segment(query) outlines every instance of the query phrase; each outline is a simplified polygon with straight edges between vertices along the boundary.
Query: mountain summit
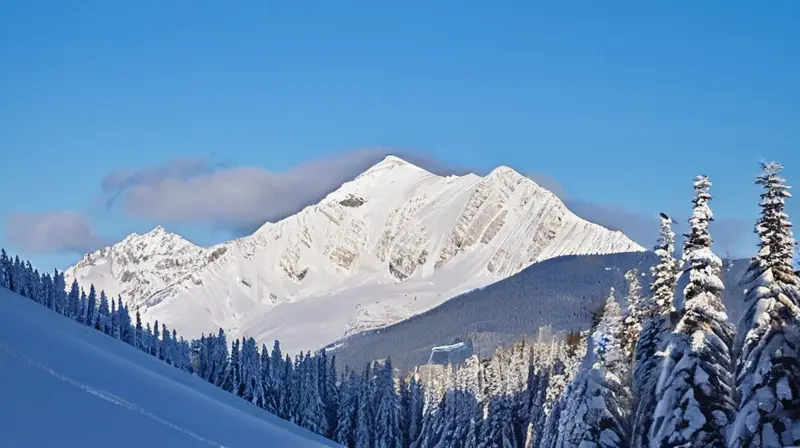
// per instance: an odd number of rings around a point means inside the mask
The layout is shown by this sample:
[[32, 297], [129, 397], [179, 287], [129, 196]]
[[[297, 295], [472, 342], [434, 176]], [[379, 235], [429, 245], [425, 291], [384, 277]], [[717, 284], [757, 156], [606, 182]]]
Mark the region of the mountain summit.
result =
[[85, 288], [91, 283], [113, 296], [119, 294], [148, 321], [158, 320], [192, 338], [224, 327], [234, 337], [251, 336], [264, 343], [278, 338], [287, 351], [316, 349], [352, 332], [388, 325], [427, 310], [459, 294], [504, 279], [537, 262], [562, 255], [614, 253], [645, 250], [620, 232], [612, 231], [577, 217], [552, 193], [507, 166], [497, 168], [487, 175], [438, 176], [394, 156], [388, 156], [317, 203], [276, 223], [266, 223], [252, 235], [204, 249], [159, 227], [144, 235], [133, 234], [113, 246], [89, 254], [65, 272], [70, 283], [73, 277]]

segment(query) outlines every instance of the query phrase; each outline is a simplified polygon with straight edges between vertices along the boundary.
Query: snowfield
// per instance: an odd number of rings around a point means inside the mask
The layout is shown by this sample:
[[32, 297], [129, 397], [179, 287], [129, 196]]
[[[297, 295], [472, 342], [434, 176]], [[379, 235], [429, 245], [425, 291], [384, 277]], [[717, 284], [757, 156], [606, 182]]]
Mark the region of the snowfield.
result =
[[577, 217], [552, 193], [508, 167], [499, 167], [484, 177], [473, 175], [440, 177], [391, 155], [344, 185], [318, 203], [276, 223], [266, 223], [252, 235], [205, 249], [159, 227], [144, 235], [133, 234], [116, 245], [88, 254], [65, 273], [68, 285], [74, 278], [87, 291], [90, 284], [114, 297], [120, 294], [132, 310], [138, 308], [144, 321], [165, 323], [190, 339], [223, 328], [232, 337], [249, 336], [264, 344], [278, 338], [286, 351], [315, 350], [342, 337], [395, 323], [430, 309], [459, 294], [508, 278], [535, 263], [563, 255], [604, 254], [645, 250], [620, 232], [612, 231]]
[[339, 446], [330, 441], [308, 432], [198, 378], [166, 364], [122, 342], [64, 317], [41, 305], [0, 287], [0, 447], [143, 447], [308, 447]]

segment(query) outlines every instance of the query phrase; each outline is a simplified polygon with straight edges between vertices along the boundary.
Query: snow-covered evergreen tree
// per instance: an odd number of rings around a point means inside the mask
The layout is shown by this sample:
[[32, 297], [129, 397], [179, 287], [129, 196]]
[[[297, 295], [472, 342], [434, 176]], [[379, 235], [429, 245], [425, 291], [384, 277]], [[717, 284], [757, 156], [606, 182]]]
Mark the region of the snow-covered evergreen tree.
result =
[[174, 356], [174, 348], [172, 339], [168, 330], [165, 324], [162, 324], [162, 328], [161, 335], [162, 340], [160, 345], [159, 358], [164, 361], [168, 364], [172, 365]]
[[109, 302], [105, 292], [101, 290], [100, 293], [98, 309], [98, 320], [100, 324], [100, 329], [107, 334], [110, 334], [110, 311]]
[[119, 340], [120, 334], [118, 323], [119, 319], [118, 314], [116, 307], [116, 302], [112, 300], [111, 303], [111, 309], [110, 322], [111, 326], [109, 335]]
[[80, 293], [79, 286], [76, 280], [73, 280], [68, 295], [68, 300], [69, 316], [76, 320], [80, 320], [81, 303], [80, 302]]
[[387, 358], [383, 366], [377, 369], [375, 390], [377, 397], [376, 424], [374, 446], [378, 448], [402, 448], [402, 439], [400, 429], [400, 420], [398, 406], [398, 397], [395, 389], [393, 371], [391, 359]]
[[409, 446], [413, 446], [419, 438], [423, 424], [423, 413], [425, 401], [423, 389], [416, 371], [410, 376], [408, 383], [409, 395], [408, 423], [409, 431]]
[[785, 211], [785, 199], [790, 198], [789, 187], [780, 175], [782, 165], [772, 162], [762, 164], [763, 171], [756, 181], [764, 189], [760, 200], [761, 215], [754, 228], [760, 239], [760, 250], [752, 260], [744, 279], [746, 283], [746, 310], [740, 320], [735, 343], [738, 408], [729, 446], [736, 448], [753, 447], [779, 447], [800, 445], [800, 295], [798, 291], [799, 282], [793, 266], [795, 243], [791, 229], [792, 225]]
[[709, 206], [711, 183], [706, 176], [697, 176], [694, 184], [695, 194], [693, 214], [689, 220], [691, 230], [684, 243], [684, 262], [689, 275], [689, 282], [684, 291], [684, 297], [679, 319], [666, 344], [662, 370], [656, 390], [658, 404], [654, 413], [654, 422], [650, 431], [650, 446], [654, 448], [692, 446], [725, 447], [727, 430], [733, 418], [731, 345], [733, 337], [733, 328], [728, 322], [721, 296], [724, 287], [720, 278], [721, 260], [711, 251], [712, 239], [707, 225], [714, 217]]
[[120, 334], [120, 339], [129, 344], [133, 345], [133, 331], [131, 318], [128, 307], [123, 304], [121, 296], [118, 296], [117, 301], [117, 310], [119, 314], [119, 318], [118, 322]]
[[628, 289], [626, 297], [626, 310], [624, 316], [624, 322], [621, 343], [624, 354], [628, 363], [632, 363], [634, 356], [635, 347], [642, 329], [643, 320], [642, 295], [642, 289], [638, 269], [633, 269], [625, 273]]
[[93, 283], [90, 287], [90, 291], [87, 298], [87, 304], [86, 319], [85, 324], [89, 326], [94, 326], [97, 320], [97, 304], [96, 293]]
[[223, 388], [228, 380], [228, 375], [230, 374], [229, 363], [229, 354], [226, 336], [224, 330], [220, 328], [217, 336], [214, 340], [210, 370], [210, 378], [212, 378], [212, 382], [218, 387]]
[[261, 359], [258, 351], [258, 347], [254, 338], [242, 338], [241, 361], [241, 379], [243, 386], [242, 398], [256, 404], [260, 403], [264, 401], [264, 389], [262, 381], [262, 376]]
[[283, 371], [281, 377], [281, 390], [280, 394], [281, 398], [280, 404], [279, 415], [286, 420], [295, 421], [296, 417], [295, 410], [296, 412], [298, 394], [291, 392], [297, 388], [295, 369], [290, 357], [287, 353], [282, 363], [283, 367]]
[[143, 329], [142, 325], [141, 318], [139, 311], [137, 309], [136, 314], [136, 322], [134, 331], [133, 346], [142, 350], [143, 346]]
[[372, 371], [371, 367], [368, 363], [364, 369], [358, 401], [358, 408], [356, 418], [356, 427], [354, 448], [372, 448], [374, 440], [374, 412], [372, 406]]
[[279, 341], [275, 340], [272, 349], [270, 359], [270, 375], [269, 379], [266, 410], [267, 409], [284, 418], [281, 413], [284, 408], [283, 401], [285, 400], [284, 385], [284, 378], [283, 376], [285, 371], [283, 355], [281, 350]]
[[[325, 373], [323, 381], [324, 385], [324, 389], [323, 400], [325, 404], [325, 411], [327, 419], [327, 437], [332, 438], [336, 428], [337, 422], [337, 411], [339, 404], [339, 391], [338, 378], [336, 364], [336, 355], [329, 357], [325, 356], [320, 361], [320, 370]], [[325, 354], [325, 350], [321, 353]]]
[[659, 240], [654, 249], [660, 261], [651, 268], [652, 281], [650, 288], [651, 295], [643, 300], [642, 307], [643, 326], [635, 350], [633, 367], [632, 388], [634, 398], [631, 441], [634, 448], [649, 447], [649, 431], [652, 424], [652, 417], [656, 404], [655, 391], [660, 372], [662, 356], [658, 353], [658, 349], [671, 329], [670, 315], [674, 312], [674, 299], [678, 268], [678, 264], [674, 256], [675, 235], [671, 229], [672, 219], [662, 213]]
[[629, 367], [622, 344], [623, 332], [623, 315], [612, 290], [605, 305], [601, 319], [589, 339], [589, 346], [579, 374], [567, 389], [565, 405], [560, 416], [558, 440], [558, 445], [592, 447], [615, 448], [629, 447], [629, 431], [627, 420], [630, 403], [630, 393], [623, 381], [628, 375], [627, 371]]
[[355, 446], [357, 422], [357, 418], [359, 407], [359, 400], [361, 393], [361, 382], [358, 374], [354, 371], [346, 371], [344, 377], [340, 391], [340, 404], [337, 410], [337, 423], [334, 435], [333, 440], [345, 446], [350, 447]]
[[275, 412], [275, 406], [269, 401], [274, 393], [271, 381], [272, 381], [272, 370], [270, 353], [266, 345], [262, 344], [260, 356], [260, 365], [261, 369], [260, 373], [262, 389], [262, 400], [256, 404], [274, 414]]
[[54, 284], [53, 284], [55, 299], [56, 311], [63, 315], [69, 316], [71, 315], [71, 311], [69, 307], [69, 302], [66, 290], [66, 284], [63, 272], [59, 272], [55, 269], [53, 279]]

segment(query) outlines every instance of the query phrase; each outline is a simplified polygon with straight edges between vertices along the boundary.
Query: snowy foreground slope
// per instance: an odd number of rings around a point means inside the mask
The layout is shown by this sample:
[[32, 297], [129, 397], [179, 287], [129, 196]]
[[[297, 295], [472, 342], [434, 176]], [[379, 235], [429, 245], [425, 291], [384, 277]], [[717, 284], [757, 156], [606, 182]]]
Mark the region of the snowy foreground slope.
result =
[[0, 287], [0, 447], [143, 447], [309, 447], [338, 446], [322, 437], [312, 434], [202, 380], [166, 364], [128, 345], [64, 317], [38, 304]]
[[349, 334], [389, 325], [432, 308], [461, 293], [502, 280], [535, 263], [562, 255], [615, 253], [644, 250], [624, 235], [581, 219], [568, 210], [556, 196], [508, 167], [498, 167], [485, 177], [474, 175], [440, 177], [391, 155], [320, 201], [277, 223], [267, 223], [250, 236], [205, 249], [159, 227], [144, 235], [133, 234], [114, 246], [87, 255], [66, 273], [68, 284], [74, 277], [85, 289], [92, 283], [112, 296], [120, 295], [148, 321], [160, 321], [190, 338], [222, 328], [232, 337], [251, 336], [264, 343], [278, 338], [287, 351], [313, 350]]

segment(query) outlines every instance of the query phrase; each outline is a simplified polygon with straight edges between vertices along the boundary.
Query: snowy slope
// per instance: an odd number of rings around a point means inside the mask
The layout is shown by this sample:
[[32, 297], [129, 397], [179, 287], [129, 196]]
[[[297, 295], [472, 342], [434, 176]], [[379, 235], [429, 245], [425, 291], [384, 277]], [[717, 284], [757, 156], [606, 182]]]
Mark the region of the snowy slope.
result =
[[0, 447], [143, 447], [294, 447], [337, 446], [332, 442], [310, 433], [200, 379], [168, 365], [128, 345], [64, 317], [38, 304], [0, 287]]
[[588, 222], [571, 213], [556, 196], [508, 167], [499, 167], [485, 177], [474, 175], [440, 177], [391, 155], [315, 204], [277, 223], [267, 223], [251, 236], [203, 249], [159, 227], [145, 235], [131, 235], [119, 244], [88, 255], [66, 273], [68, 282], [75, 277], [84, 288], [91, 283], [112, 295], [121, 294], [134, 308], [139, 306], [145, 320], [158, 320], [190, 337], [222, 327], [235, 337], [245, 334], [264, 342], [279, 338], [288, 351], [316, 349], [345, 335], [394, 323], [433, 307], [461, 293], [506, 278], [539, 261], [563, 255], [613, 253], [644, 250], [624, 235]]

